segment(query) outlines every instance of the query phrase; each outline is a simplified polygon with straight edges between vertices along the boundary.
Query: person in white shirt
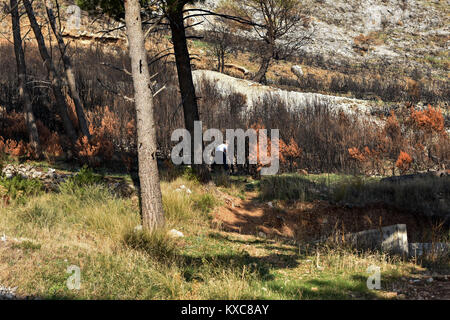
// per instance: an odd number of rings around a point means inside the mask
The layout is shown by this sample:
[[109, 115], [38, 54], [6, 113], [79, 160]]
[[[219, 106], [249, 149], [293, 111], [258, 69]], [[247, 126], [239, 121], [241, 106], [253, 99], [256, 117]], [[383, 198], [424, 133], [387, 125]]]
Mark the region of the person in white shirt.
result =
[[218, 145], [215, 150], [215, 163], [218, 164], [222, 164], [225, 171], [227, 172], [229, 167], [228, 168], [227, 157], [227, 151], [228, 145], [227, 143], [223, 143], [223, 144]]

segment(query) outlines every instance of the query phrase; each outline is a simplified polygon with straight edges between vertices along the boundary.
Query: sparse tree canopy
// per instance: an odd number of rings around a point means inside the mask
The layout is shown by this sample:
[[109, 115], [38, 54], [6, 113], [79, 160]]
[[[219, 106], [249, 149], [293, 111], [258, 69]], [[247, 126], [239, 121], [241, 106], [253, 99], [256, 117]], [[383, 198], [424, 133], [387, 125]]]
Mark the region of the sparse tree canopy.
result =
[[[296, 53], [310, 38], [311, 31], [308, 31], [309, 24], [305, 9], [301, 0], [228, 0], [220, 4], [228, 9], [227, 11], [246, 20], [253, 22], [253, 30], [262, 41], [260, 51], [262, 54], [260, 68], [254, 78], [255, 81], [264, 82], [266, 73], [270, 65], [272, 59], [282, 59]], [[248, 25], [243, 25], [244, 29], [248, 30]]]

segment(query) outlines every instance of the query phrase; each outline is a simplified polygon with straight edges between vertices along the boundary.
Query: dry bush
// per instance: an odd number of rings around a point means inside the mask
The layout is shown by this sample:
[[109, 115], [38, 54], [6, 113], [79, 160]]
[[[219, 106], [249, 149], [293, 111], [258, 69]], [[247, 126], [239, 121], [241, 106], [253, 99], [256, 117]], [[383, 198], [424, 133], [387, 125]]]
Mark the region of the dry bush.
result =
[[[371, 148], [367, 147], [360, 149], [353, 147], [348, 149], [349, 155], [357, 162], [366, 173], [370, 170], [379, 170], [380, 161], [387, 161], [392, 169], [392, 173], [394, 176], [397, 167], [399, 173], [403, 174], [409, 171], [414, 171], [445, 168], [449, 166], [450, 144], [450, 140], [445, 130], [443, 114], [440, 109], [429, 106], [424, 110], [416, 110], [413, 106], [407, 111], [399, 114], [400, 120], [393, 110], [386, 121], [382, 130], [377, 130], [377, 135], [376, 144]], [[386, 163], [382, 168], [388, 166]], [[385, 170], [380, 170], [383, 174]]]

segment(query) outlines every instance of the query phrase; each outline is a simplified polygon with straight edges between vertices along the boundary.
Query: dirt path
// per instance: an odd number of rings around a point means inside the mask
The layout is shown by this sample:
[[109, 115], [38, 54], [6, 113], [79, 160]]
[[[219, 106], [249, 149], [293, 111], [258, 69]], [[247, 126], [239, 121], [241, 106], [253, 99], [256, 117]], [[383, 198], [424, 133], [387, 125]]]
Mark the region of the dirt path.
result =
[[[225, 203], [213, 213], [213, 223], [219, 228], [227, 232], [232, 232], [260, 237], [292, 239], [300, 240], [310, 240], [332, 232], [337, 228], [346, 232], [353, 232], [376, 228], [379, 224], [383, 226], [401, 223], [407, 224], [409, 241], [419, 241], [423, 230], [428, 222], [405, 212], [401, 212], [381, 206], [373, 206], [365, 208], [350, 208], [334, 206], [324, 201], [317, 201], [309, 203], [297, 203], [287, 206], [276, 206], [270, 202], [259, 202], [256, 193], [248, 193], [245, 200], [227, 195], [223, 196]], [[431, 274], [425, 271], [422, 273], [413, 275], [409, 278], [403, 278], [398, 281], [394, 281], [382, 296], [387, 299], [428, 300], [450, 300], [450, 274]]]
[[423, 236], [425, 227], [429, 227], [431, 222], [424, 218], [420, 218], [409, 213], [393, 209], [383, 205], [374, 205], [363, 208], [336, 206], [325, 201], [303, 202], [297, 202], [289, 205], [281, 203], [275, 204], [271, 202], [260, 202], [257, 197], [257, 193], [248, 193], [244, 200], [224, 194], [225, 205], [217, 209], [213, 214], [214, 218], [213, 222], [222, 229], [226, 231], [259, 236], [266, 236], [270, 238], [282, 237], [304, 241], [314, 240], [332, 234], [337, 231], [345, 233], [350, 232], [356, 232], [396, 224], [407, 224], [409, 242], [426, 242]]

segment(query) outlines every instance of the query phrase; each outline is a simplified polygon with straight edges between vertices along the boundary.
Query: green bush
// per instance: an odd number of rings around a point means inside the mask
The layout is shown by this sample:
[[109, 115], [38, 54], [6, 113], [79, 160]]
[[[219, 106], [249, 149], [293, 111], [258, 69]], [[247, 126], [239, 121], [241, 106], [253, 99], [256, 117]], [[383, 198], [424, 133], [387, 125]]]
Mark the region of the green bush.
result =
[[187, 166], [181, 170], [183, 170], [183, 172], [182, 177], [187, 180], [197, 182], [199, 181], [198, 177], [195, 172], [193, 168], [189, 166]]
[[59, 188], [62, 193], [82, 193], [83, 189], [87, 186], [97, 185], [102, 183], [103, 179], [100, 175], [94, 173], [92, 169], [87, 167], [88, 166], [84, 166], [80, 169], [79, 173], [67, 179], [62, 183], [60, 184]]
[[206, 214], [210, 213], [212, 209], [216, 206], [217, 202], [217, 201], [213, 195], [209, 194], [204, 194], [193, 200], [193, 203], [194, 209], [198, 210], [204, 214]]
[[43, 184], [37, 179], [26, 179], [19, 176], [15, 176], [9, 179], [5, 177], [0, 177], [0, 196], [7, 196], [14, 200], [22, 201], [31, 196], [35, 196], [41, 194], [43, 191]]

